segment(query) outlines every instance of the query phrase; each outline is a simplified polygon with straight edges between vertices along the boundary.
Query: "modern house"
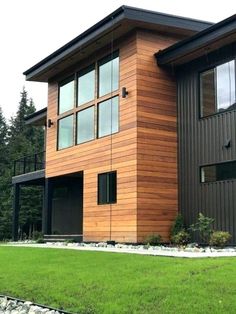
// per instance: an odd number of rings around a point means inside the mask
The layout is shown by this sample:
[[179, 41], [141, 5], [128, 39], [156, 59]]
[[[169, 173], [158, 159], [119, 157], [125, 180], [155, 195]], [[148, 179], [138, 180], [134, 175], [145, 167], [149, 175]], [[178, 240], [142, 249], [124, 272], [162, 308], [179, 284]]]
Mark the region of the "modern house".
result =
[[18, 225], [20, 185], [44, 185], [43, 232], [46, 238], [62, 238], [71, 237], [86, 241], [101, 241], [142, 242], [146, 236], [155, 233], [160, 234], [164, 241], [168, 241], [170, 228], [178, 212], [182, 212], [187, 224], [193, 223], [200, 211], [215, 219], [215, 228], [229, 231], [236, 243], [236, 107], [235, 69], [236, 47], [236, 15], [216, 24], [123, 6], [25, 72], [27, 81], [48, 82], [48, 107], [26, 118], [28, 124], [45, 125], [45, 162], [40, 156], [34, 155], [33, 168], [28, 166], [25, 157], [22, 170], [14, 175], [12, 181], [14, 189], [14, 213], [13, 236], [16, 241], [18, 234]]

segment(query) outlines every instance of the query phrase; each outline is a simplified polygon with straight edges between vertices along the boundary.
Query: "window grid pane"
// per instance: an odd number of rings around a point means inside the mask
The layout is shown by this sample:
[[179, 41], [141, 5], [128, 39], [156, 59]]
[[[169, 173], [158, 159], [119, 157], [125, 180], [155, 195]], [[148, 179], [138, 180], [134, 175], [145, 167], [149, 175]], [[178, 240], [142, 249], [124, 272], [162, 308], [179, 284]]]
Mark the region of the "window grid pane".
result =
[[73, 109], [74, 105], [74, 80], [71, 81], [61, 86], [60, 85], [59, 96], [59, 114], [63, 113], [69, 110]]
[[114, 97], [98, 104], [98, 137], [102, 137], [111, 134], [118, 132], [119, 124], [119, 114], [118, 97]]
[[94, 139], [95, 136], [94, 135], [95, 130], [94, 129], [94, 106], [92, 106], [77, 113], [77, 144], [80, 144]]
[[78, 77], [78, 106], [88, 102], [94, 100], [95, 92], [95, 69], [89, 70], [91, 71], [86, 72]]
[[73, 144], [73, 115], [70, 115], [58, 121], [58, 149], [61, 149], [72, 146]]
[[103, 96], [114, 91], [118, 89], [119, 83], [119, 57], [114, 58], [114, 59], [107, 62], [103, 64], [99, 65], [98, 86], [99, 84], [99, 97]]

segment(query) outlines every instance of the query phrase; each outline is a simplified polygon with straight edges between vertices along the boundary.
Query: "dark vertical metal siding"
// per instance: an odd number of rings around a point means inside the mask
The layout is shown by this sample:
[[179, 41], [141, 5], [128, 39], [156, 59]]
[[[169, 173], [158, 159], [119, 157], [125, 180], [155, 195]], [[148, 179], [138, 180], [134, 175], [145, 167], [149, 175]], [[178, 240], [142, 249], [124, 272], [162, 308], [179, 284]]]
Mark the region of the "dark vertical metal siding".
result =
[[[233, 236], [232, 243], [236, 243], [236, 180], [231, 180], [209, 183], [200, 183], [200, 165], [236, 160], [236, 111], [231, 111], [205, 118], [199, 120], [199, 99], [198, 95], [199, 65], [190, 67], [188, 72], [180, 71], [178, 75], [178, 127], [179, 149], [179, 181], [180, 185], [179, 194], [179, 206], [188, 226], [195, 222], [199, 212], [201, 212], [215, 219], [214, 228], [218, 230], [225, 230], [230, 232]], [[231, 141], [231, 147], [227, 149], [223, 146], [229, 138]], [[204, 65], [201, 62], [201, 71]]]

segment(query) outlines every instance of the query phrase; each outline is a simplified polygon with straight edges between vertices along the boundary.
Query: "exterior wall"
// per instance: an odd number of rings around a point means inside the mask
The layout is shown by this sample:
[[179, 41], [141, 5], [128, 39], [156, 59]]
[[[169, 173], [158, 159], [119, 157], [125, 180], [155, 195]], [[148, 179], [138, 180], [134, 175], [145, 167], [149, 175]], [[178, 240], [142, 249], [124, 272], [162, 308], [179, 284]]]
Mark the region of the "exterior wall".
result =
[[[120, 68], [120, 90], [124, 85], [129, 92], [129, 97], [125, 98], [119, 97], [120, 113], [120, 129], [118, 133], [66, 149], [58, 151], [56, 149], [57, 127], [56, 128], [57, 110], [57, 82], [50, 82], [49, 87], [48, 118], [52, 119], [54, 126], [48, 129], [47, 136], [46, 163], [46, 177], [52, 177], [75, 172], [83, 171], [84, 179], [84, 208], [83, 227], [84, 241], [100, 241], [113, 240], [125, 242], [137, 242], [137, 159], [136, 96], [136, 35], [132, 34], [125, 39], [119, 44]], [[112, 205], [97, 205], [97, 177], [98, 173], [107, 172], [112, 170], [117, 170], [117, 203]], [[101, 57], [108, 54], [110, 50], [104, 50]]]
[[[218, 114], [200, 119], [199, 88], [198, 84], [200, 72], [217, 64], [225, 62], [236, 56], [236, 45], [231, 45], [194, 62], [185, 66], [185, 71], [182, 67], [178, 72], [178, 93], [179, 145], [179, 179], [180, 184], [179, 207], [188, 225], [196, 221], [199, 212], [203, 212], [206, 215], [215, 219], [214, 229], [229, 231], [233, 236], [232, 242], [236, 243], [236, 180], [229, 180], [210, 183], [200, 183], [200, 166], [207, 164], [212, 164], [220, 162], [236, 160], [236, 112], [235, 110]], [[223, 147], [228, 139], [231, 139], [232, 146], [227, 149]]]
[[[119, 133], [59, 151], [56, 150], [57, 88], [56, 80], [49, 85], [48, 117], [55, 123], [47, 132], [46, 169], [46, 178], [82, 171], [84, 175], [84, 221], [83, 225], [84, 241], [102, 241], [111, 240], [126, 242], [140, 242], [148, 235], [152, 233], [160, 233], [164, 240], [168, 240], [170, 226], [177, 213], [177, 146], [176, 123], [176, 99], [175, 82], [171, 75], [157, 67], [154, 55], [155, 52], [168, 46], [180, 39], [150, 32], [139, 30], [121, 41], [114, 49], [119, 48], [120, 62], [120, 92], [122, 87], [126, 87], [129, 94], [125, 99], [120, 98], [120, 129]], [[117, 169], [117, 203], [112, 205], [97, 205], [97, 174]]]
[[137, 118], [138, 134], [137, 138], [138, 154], [137, 170], [138, 180], [138, 199], [137, 214], [138, 220], [137, 224], [138, 240], [140, 243], [148, 234], [157, 233], [161, 235], [164, 241], [168, 241], [169, 237], [170, 228], [177, 214], [178, 208], [177, 164], [177, 131], [176, 86], [174, 78], [167, 72], [158, 67], [154, 57], [154, 53], [173, 44], [178, 39], [166, 35], [156, 34], [145, 31], [139, 31], [137, 37]]

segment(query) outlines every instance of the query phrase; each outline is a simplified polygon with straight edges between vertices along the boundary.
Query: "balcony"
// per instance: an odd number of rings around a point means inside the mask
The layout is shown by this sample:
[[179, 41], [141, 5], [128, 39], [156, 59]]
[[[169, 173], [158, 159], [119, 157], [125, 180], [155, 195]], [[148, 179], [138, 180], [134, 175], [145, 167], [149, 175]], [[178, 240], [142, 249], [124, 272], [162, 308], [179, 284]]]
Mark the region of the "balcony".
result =
[[36, 153], [32, 155], [25, 156], [21, 158], [14, 161], [14, 165], [13, 174], [14, 177], [17, 176], [23, 175], [45, 169], [45, 151], [37, 153]]

